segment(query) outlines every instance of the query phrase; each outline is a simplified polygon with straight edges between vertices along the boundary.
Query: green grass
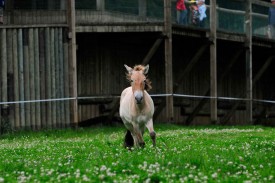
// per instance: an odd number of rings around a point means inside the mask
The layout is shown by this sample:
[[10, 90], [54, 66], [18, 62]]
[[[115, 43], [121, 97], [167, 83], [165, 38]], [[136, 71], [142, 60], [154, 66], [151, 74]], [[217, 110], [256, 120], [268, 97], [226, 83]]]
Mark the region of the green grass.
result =
[[172, 125], [156, 125], [155, 129], [157, 133], [157, 147], [153, 148], [147, 131], [144, 136], [146, 144], [145, 149], [134, 149], [130, 151], [123, 148], [122, 144], [125, 131], [125, 127], [97, 127], [74, 130], [54, 130], [38, 132], [22, 132], [0, 136], [0, 182], [132, 182], [227, 182], [275, 182], [275, 129], [261, 126], [223, 127], [219, 126], [203, 127], [187, 127]]

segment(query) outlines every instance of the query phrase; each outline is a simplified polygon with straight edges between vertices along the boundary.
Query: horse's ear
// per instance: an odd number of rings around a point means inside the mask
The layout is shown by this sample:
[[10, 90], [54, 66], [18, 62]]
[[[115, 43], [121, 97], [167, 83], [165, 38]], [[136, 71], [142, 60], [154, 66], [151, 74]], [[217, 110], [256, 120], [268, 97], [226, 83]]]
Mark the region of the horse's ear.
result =
[[124, 65], [129, 74], [131, 74], [133, 70], [133, 69], [125, 64]]
[[144, 74], [146, 75], [148, 73], [149, 69], [149, 64], [145, 66], [144, 69]]

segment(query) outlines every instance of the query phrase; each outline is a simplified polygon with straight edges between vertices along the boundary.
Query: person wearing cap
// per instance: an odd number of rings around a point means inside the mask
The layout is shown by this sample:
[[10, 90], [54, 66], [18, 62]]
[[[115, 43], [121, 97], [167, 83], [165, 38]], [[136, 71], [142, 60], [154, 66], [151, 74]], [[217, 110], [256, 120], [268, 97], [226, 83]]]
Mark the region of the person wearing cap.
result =
[[[269, 8], [268, 25], [269, 23], [268, 28], [268, 37], [274, 39], [275, 39], [275, 8], [273, 7], [271, 7]], [[275, 5], [275, 0], [271, 0], [272, 5]]]
[[205, 21], [207, 16], [206, 13], [206, 9], [205, 0], [197, 0], [196, 4], [197, 2], [197, 5], [199, 14], [198, 21], [198, 26], [200, 27], [204, 27], [205, 25]]
[[186, 25], [187, 23], [187, 17], [188, 11], [186, 7], [185, 3], [189, 3], [189, 0], [177, 0], [176, 6], [177, 14], [177, 23], [180, 24]]

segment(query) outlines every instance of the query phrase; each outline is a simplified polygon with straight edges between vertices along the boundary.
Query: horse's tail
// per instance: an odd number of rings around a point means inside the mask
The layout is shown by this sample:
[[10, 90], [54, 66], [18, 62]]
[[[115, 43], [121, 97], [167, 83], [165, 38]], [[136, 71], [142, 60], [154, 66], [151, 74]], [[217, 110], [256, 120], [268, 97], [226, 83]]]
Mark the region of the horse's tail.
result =
[[125, 149], [126, 148], [130, 148], [134, 146], [134, 140], [132, 136], [130, 131], [128, 129], [125, 135], [124, 144]]

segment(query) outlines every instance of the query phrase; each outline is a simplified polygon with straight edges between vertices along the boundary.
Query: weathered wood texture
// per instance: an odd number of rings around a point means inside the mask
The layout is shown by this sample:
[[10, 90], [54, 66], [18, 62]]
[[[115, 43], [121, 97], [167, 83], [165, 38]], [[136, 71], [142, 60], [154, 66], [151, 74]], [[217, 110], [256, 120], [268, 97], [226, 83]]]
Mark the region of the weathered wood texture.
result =
[[[119, 96], [122, 90], [130, 84], [126, 82], [124, 64], [130, 65], [141, 64], [146, 56], [159, 37], [159, 34], [149, 33], [127, 33], [129, 34], [119, 33], [114, 34], [108, 33], [84, 33], [77, 35], [78, 51], [77, 50], [78, 80], [78, 88], [79, 96], [89, 96], [98, 97], [79, 105], [79, 121], [83, 121], [100, 116], [107, 116], [114, 105], [116, 99], [110, 96]], [[180, 94], [204, 96], [210, 85], [210, 50], [205, 48], [198, 58], [198, 51], [202, 46], [209, 43], [207, 38], [186, 37], [174, 35], [173, 40], [173, 77], [177, 83], [177, 88], [174, 93]], [[218, 82], [222, 78], [222, 82], [218, 83], [218, 97], [228, 97], [239, 98], [241, 93], [245, 93], [246, 90], [245, 85], [246, 81], [245, 74], [245, 54], [239, 50], [244, 50], [243, 43], [228, 42], [223, 40], [218, 40], [217, 45], [217, 74]], [[153, 94], [165, 94], [165, 73], [164, 50], [164, 43], [162, 42], [150, 60], [150, 68], [148, 77], [152, 80], [153, 89], [148, 93]], [[193, 111], [201, 100], [200, 98], [178, 97], [174, 97], [174, 118], [175, 122], [185, 124], [186, 119], [191, 115]], [[272, 91], [267, 89], [266, 83], [272, 82], [274, 64], [270, 64], [268, 69], [264, 72], [269, 74], [263, 77], [258, 81], [253, 98], [263, 99], [264, 98], [270, 98]], [[193, 118], [191, 124], [208, 124], [210, 120], [210, 101], [208, 97], [206, 103]], [[227, 124], [245, 124], [246, 115], [245, 108], [245, 103], [242, 103], [231, 117]], [[224, 100], [218, 99], [218, 118], [222, 118], [237, 101], [231, 100]], [[263, 66], [260, 64], [266, 60], [258, 56], [263, 51], [258, 47], [254, 47], [254, 62], [259, 64], [253, 68], [255, 71]], [[162, 111], [155, 120], [157, 122], [166, 122], [165, 111]], [[155, 102], [156, 110], [160, 103], [162, 97], [153, 97]], [[195, 57], [197, 61], [189, 68], [189, 64]], [[254, 116], [256, 115], [260, 108], [255, 108]], [[103, 100], [100, 96], [107, 96], [108, 100]], [[272, 49], [265, 49], [266, 56], [270, 50]], [[230, 68], [230, 69], [224, 77], [224, 72]], [[235, 52], [238, 56], [234, 57]], [[117, 112], [114, 116], [118, 116]], [[188, 68], [188, 73], [185, 69]], [[182, 73], [185, 73], [183, 78]]]
[[68, 89], [69, 80], [68, 57], [68, 45], [66, 36], [63, 35], [67, 28], [60, 28], [49, 27], [47, 28], [35, 28], [23, 29], [19, 28], [9, 29], [4, 28], [0, 29], [0, 42], [1, 48], [0, 52], [1, 80], [1, 93], [0, 91], [1, 102], [16, 102], [14, 103], [0, 105], [2, 110], [4, 105], [8, 105], [9, 115], [8, 117], [11, 128], [16, 129], [36, 129], [56, 127], [64, 127], [69, 126], [70, 121], [69, 117], [69, 104], [66, 100], [62, 101], [38, 101], [40, 100], [57, 99], [71, 97], [64, 91]]

